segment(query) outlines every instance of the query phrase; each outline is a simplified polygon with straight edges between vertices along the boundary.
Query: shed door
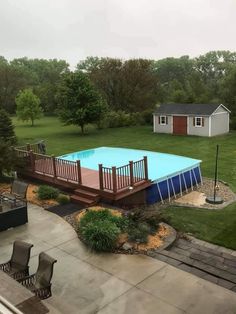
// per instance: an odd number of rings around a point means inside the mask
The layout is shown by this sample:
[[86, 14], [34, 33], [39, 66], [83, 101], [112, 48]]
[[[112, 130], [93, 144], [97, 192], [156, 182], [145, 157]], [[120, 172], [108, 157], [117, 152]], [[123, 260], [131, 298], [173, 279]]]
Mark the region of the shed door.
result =
[[173, 134], [186, 135], [187, 133], [187, 117], [185, 116], [173, 116]]

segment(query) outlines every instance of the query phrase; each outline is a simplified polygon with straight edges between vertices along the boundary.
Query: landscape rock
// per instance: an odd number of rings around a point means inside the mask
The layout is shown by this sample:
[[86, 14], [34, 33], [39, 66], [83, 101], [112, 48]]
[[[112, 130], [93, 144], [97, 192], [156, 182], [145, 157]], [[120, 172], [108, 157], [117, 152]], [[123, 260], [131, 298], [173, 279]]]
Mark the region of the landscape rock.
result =
[[123, 244], [122, 249], [126, 250], [127, 251], [133, 249], [133, 246], [129, 243], [127, 242]]

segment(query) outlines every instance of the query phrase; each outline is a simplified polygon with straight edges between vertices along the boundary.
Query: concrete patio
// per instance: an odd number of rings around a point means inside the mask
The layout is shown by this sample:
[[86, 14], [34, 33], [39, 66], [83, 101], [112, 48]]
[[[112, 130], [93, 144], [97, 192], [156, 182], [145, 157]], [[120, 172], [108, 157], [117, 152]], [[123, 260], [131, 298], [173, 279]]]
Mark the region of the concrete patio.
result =
[[76, 314], [80, 313], [121, 314], [125, 313], [132, 314], [158, 313], [162, 314], [183, 313], [192, 313], [223, 314], [236, 313], [236, 294], [228, 290], [150, 257], [137, 255], [94, 254], [85, 248], [70, 225], [61, 218], [34, 205], [29, 205], [29, 224], [0, 233], [0, 263], [8, 260], [12, 250], [12, 244], [15, 239], [20, 239], [34, 243], [30, 264], [30, 273], [35, 272], [37, 265], [39, 252], [45, 251], [58, 260], [53, 277], [53, 297], [48, 300], [48, 304], [62, 313]]

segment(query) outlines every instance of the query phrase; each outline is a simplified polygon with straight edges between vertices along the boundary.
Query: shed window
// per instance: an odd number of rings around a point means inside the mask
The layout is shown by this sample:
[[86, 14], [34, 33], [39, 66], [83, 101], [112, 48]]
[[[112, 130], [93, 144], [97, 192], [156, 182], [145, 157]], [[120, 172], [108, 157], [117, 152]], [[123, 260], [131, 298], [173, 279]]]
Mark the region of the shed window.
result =
[[160, 116], [159, 122], [160, 120], [160, 125], [167, 125], [168, 124], [168, 120], [167, 116]]
[[202, 117], [194, 117], [193, 119], [193, 123], [195, 127], [203, 127], [204, 125], [204, 118]]

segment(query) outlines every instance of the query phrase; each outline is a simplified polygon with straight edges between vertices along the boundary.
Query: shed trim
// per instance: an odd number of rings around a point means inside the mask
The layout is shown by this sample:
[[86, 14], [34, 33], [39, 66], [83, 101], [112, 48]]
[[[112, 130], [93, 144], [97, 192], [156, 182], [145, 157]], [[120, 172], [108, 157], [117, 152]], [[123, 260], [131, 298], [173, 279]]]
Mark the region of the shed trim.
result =
[[231, 113], [231, 111], [226, 107], [222, 104], [220, 104], [211, 115], [215, 114], [219, 114], [221, 113], [216, 113], [217, 110], [221, 107], [222, 107], [229, 113]]

